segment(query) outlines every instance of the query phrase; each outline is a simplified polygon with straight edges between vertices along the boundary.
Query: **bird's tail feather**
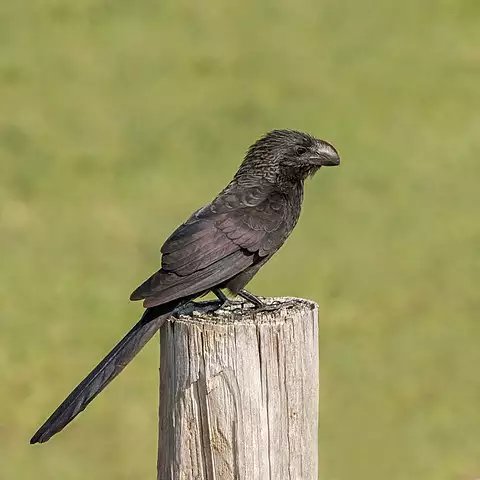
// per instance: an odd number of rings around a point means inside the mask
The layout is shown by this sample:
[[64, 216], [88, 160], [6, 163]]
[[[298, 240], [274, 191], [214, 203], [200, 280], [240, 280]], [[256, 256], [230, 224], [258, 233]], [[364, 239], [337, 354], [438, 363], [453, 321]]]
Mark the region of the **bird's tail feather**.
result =
[[34, 435], [30, 441], [31, 444], [45, 442], [60, 431], [78, 415], [125, 367], [140, 351], [175, 310], [186, 303], [189, 299], [182, 299], [163, 305], [147, 309], [141, 319], [90, 373], [70, 394], [45, 422]]

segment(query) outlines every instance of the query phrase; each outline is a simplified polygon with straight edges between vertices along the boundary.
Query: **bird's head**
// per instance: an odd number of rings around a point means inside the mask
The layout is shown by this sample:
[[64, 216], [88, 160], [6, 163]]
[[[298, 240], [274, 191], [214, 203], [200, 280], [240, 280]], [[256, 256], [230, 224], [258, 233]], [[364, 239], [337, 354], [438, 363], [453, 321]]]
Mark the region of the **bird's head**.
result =
[[250, 147], [242, 165], [249, 168], [263, 169], [266, 175], [276, 177], [280, 176], [287, 179], [303, 181], [307, 176], [312, 175], [322, 166], [337, 166], [340, 162], [339, 154], [333, 146], [326, 141], [315, 138], [308, 134], [292, 130], [274, 130], [269, 132]]

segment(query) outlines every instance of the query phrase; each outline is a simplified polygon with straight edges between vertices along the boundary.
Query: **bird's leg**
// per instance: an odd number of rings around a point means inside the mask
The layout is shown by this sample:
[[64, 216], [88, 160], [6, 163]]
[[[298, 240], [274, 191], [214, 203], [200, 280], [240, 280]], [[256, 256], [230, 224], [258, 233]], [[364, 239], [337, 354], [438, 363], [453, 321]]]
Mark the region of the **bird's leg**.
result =
[[255, 306], [255, 312], [274, 311], [281, 307], [290, 307], [295, 305], [295, 301], [291, 301], [280, 303], [276, 302], [271, 304], [266, 304], [255, 295], [243, 289], [238, 292], [237, 294]]
[[211, 313], [217, 310], [230, 301], [219, 288], [215, 288], [211, 290], [216, 296], [218, 300], [211, 300], [196, 302], [191, 302], [195, 310], [200, 311], [207, 313]]
[[239, 296], [251, 303], [257, 308], [255, 309], [259, 309], [267, 307], [267, 305], [263, 302], [255, 295], [249, 292], [244, 289], [241, 289], [238, 293]]
[[220, 304], [223, 305], [229, 302], [229, 300], [227, 296], [218, 288], [215, 288], [211, 291], [217, 296], [218, 300], [222, 303]]

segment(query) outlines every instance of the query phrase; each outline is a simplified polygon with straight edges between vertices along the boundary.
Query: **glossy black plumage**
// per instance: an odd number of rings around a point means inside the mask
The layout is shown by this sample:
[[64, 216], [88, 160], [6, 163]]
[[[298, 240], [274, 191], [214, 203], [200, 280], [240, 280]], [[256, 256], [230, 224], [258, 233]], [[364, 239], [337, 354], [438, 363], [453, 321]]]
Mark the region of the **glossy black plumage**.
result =
[[[131, 300], [142, 300], [147, 310], [140, 321], [65, 400], [32, 438], [31, 443], [44, 442], [66, 425], [91, 402], [130, 361], [161, 326], [177, 309], [196, 297], [225, 287], [235, 294], [242, 293], [243, 288], [265, 263], [283, 244], [297, 223], [303, 199], [304, 180], [323, 166], [339, 165], [339, 156], [333, 146], [304, 133], [288, 130], [275, 130], [265, 135], [251, 147], [234, 178], [213, 201], [196, 212], [169, 237], [163, 246], [161, 268], [134, 291]], [[250, 294], [249, 299], [256, 298]]]

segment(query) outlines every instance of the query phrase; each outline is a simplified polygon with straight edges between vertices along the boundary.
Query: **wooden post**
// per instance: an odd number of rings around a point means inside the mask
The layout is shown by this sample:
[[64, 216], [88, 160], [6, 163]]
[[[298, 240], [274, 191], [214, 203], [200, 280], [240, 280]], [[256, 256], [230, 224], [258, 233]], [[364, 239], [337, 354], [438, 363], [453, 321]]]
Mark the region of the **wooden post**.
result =
[[250, 305], [237, 301], [212, 314], [198, 314], [184, 315], [165, 323], [161, 331], [161, 349], [158, 469], [158, 480], [318, 480], [318, 307], [314, 302], [289, 297], [263, 300], [278, 306], [276, 310], [253, 313]]

